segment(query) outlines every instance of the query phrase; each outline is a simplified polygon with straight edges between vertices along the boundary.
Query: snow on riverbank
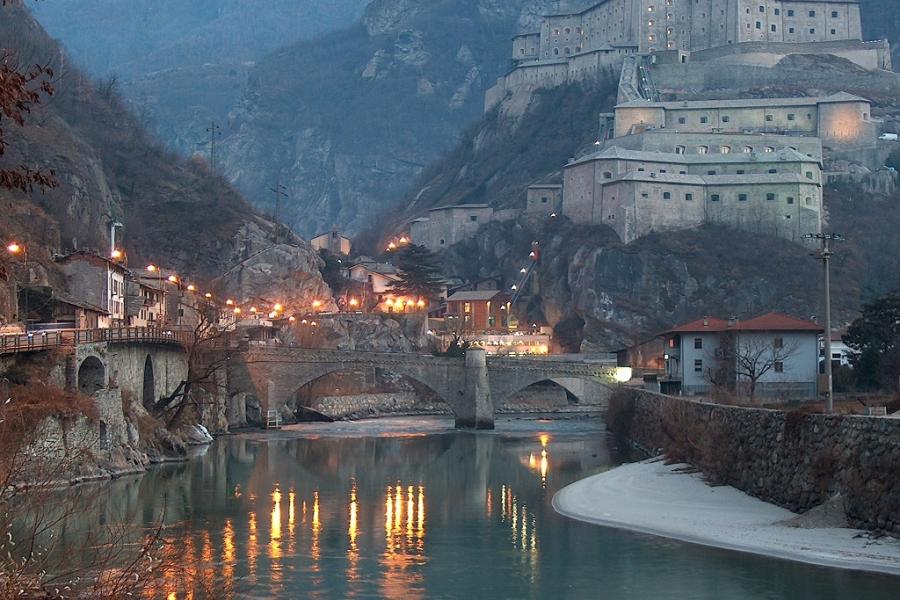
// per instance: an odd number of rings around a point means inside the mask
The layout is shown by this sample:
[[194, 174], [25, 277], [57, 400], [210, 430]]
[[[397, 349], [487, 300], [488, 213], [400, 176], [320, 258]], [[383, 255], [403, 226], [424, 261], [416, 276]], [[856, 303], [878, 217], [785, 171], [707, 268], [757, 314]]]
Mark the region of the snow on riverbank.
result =
[[874, 540], [858, 530], [830, 528], [804, 529], [776, 524], [797, 516], [792, 512], [754, 498], [730, 486], [713, 487], [706, 484], [700, 475], [678, 472], [679, 465], [667, 465], [658, 460], [624, 465], [607, 472], [578, 481], [559, 491], [553, 499], [554, 509], [566, 516], [595, 524], [641, 532], [694, 543], [826, 566], [879, 572], [900, 575], [900, 540], [885, 538]]

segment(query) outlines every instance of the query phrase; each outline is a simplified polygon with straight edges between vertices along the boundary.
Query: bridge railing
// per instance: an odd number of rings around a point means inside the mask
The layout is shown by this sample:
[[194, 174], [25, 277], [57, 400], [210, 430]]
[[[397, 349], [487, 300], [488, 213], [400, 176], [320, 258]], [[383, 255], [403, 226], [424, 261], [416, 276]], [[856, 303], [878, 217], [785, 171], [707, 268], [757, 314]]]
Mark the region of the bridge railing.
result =
[[192, 333], [188, 331], [154, 328], [143, 328], [133, 327], [127, 328], [45, 331], [0, 336], [0, 354], [11, 354], [25, 352], [43, 351], [60, 348], [73, 348], [79, 345], [95, 343], [149, 343], [174, 344], [185, 346], [191, 343]]

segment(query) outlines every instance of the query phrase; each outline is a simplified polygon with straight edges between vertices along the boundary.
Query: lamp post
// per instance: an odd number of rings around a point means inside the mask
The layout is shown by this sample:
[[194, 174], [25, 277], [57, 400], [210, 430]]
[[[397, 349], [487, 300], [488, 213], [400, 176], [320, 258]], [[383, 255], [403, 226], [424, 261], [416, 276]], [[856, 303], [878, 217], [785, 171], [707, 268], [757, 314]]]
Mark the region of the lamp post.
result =
[[830, 287], [830, 260], [833, 254], [829, 246], [829, 241], [845, 241], [844, 237], [839, 234], [817, 233], [804, 235], [804, 239], [812, 239], [821, 240], [822, 246], [818, 259], [823, 260], [824, 274], [824, 284], [825, 304], [824, 367], [826, 382], [826, 413], [833, 413], [833, 384], [831, 354], [831, 310]]
[[[30, 286], [30, 272], [28, 268], [28, 257], [27, 248], [23, 245], [13, 242], [8, 245], [6, 249], [11, 254], [15, 256], [21, 255], [23, 258], [23, 266], [25, 273], [26, 281], [24, 299], [24, 316], [22, 319], [25, 329], [26, 335], [28, 331], [28, 320], [29, 308], [28, 304], [29, 300], [28, 286]], [[18, 296], [17, 298], [17, 305], [18, 303]]]

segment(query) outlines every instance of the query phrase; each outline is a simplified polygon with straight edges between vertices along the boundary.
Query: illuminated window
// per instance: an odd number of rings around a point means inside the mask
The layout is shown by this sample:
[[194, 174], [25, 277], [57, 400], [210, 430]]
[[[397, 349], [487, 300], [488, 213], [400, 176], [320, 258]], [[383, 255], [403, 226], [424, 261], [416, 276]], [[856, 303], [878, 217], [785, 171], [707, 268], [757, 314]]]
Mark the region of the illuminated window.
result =
[[731, 148], [731, 147], [726, 145], [721, 147], [720, 152], [723, 154], [730, 154], [732, 149]]
[[708, 146], [702, 145], [698, 146], [697, 150], [698, 154], [708, 154]]
[[471, 313], [471, 304], [467, 302], [465, 303], [464, 304], [464, 312], [467, 313]]

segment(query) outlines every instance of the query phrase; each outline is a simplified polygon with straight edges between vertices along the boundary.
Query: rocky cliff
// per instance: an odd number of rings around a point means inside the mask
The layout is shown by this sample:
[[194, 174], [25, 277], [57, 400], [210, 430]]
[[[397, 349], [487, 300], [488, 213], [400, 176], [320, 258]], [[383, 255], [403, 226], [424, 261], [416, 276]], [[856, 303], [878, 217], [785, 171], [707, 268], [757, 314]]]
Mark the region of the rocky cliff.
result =
[[[293, 291], [321, 294], [324, 286], [318, 272], [318, 257], [303, 241], [258, 213], [223, 179], [213, 176], [202, 163], [187, 162], [164, 150], [146, 132], [113, 92], [96, 88], [82, 72], [72, 67], [64, 50], [52, 41], [22, 6], [0, 6], [0, 40], [20, 64], [50, 64], [53, 68], [56, 93], [29, 115], [25, 128], [5, 124], [4, 131], [9, 143], [3, 165], [25, 164], [55, 173], [58, 188], [27, 193], [0, 191], [0, 204], [4, 218], [0, 220], [0, 237], [24, 242], [28, 249], [32, 283], [63, 284], [59, 275], [52, 268], [51, 252], [90, 248], [108, 252], [108, 223], [113, 220], [124, 223], [124, 246], [132, 266], [152, 262], [172, 267], [185, 277], [204, 285], [225, 271], [247, 259], [246, 248], [261, 249], [278, 242], [289, 257], [281, 262], [291, 265]], [[5, 293], [0, 293], [0, 313], [9, 315], [11, 282], [20, 279], [17, 265], [5, 262], [2, 266]], [[264, 293], [266, 281], [254, 281], [257, 293]], [[295, 276], [299, 269], [305, 276]]]

